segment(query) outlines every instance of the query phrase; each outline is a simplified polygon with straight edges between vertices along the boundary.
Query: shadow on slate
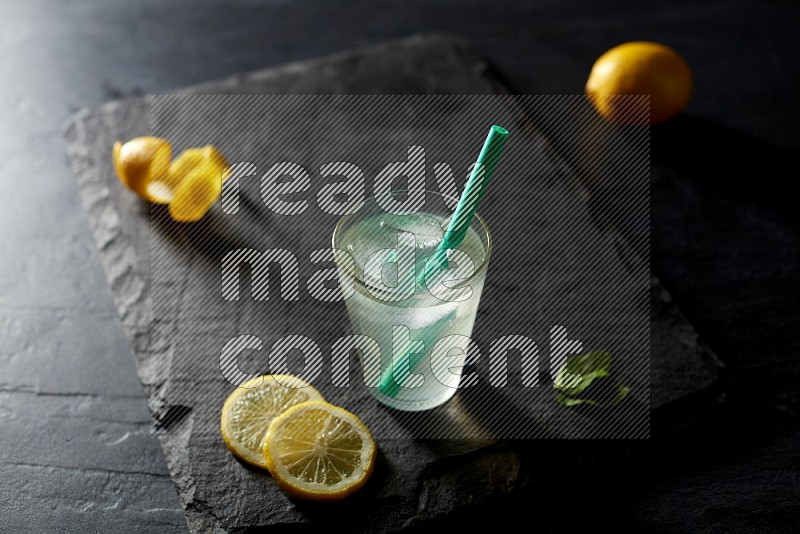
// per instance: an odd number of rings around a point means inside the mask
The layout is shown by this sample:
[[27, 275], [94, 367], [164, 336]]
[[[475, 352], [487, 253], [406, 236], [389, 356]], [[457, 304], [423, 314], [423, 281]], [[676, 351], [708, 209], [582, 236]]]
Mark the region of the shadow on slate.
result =
[[[121, 187], [112, 172], [109, 151], [113, 141], [150, 133], [149, 100], [136, 98], [81, 111], [71, 118], [65, 129], [69, 155], [119, 313], [131, 341], [140, 378], [149, 395], [155, 422], [171, 420], [158, 434], [185, 510], [188, 524], [193, 531], [245, 532], [270, 527], [316, 530], [322, 522], [331, 530], [393, 530], [441, 519], [477, 504], [489, 503], [530, 484], [536, 464], [532, 459], [546, 449], [549, 460], [604, 461], [608, 447], [596, 442], [574, 442], [563, 448], [556, 440], [541, 448], [534, 442], [388, 440], [381, 442], [375, 477], [360, 494], [340, 505], [314, 505], [290, 500], [277, 490], [268, 476], [237, 463], [223, 447], [215, 421], [200, 418], [191, 407], [170, 402], [170, 377], [161, 376], [154, 362], [170, 348], [150, 341], [152, 314], [150, 307], [150, 208]], [[508, 93], [482, 58], [473, 53], [463, 40], [444, 35], [432, 35], [208, 83], [185, 91], [201, 93], [340, 93], [478, 94]], [[725, 398], [718, 363], [653, 276], [650, 290], [651, 322], [651, 382], [650, 401], [654, 431], [684, 425]], [[214, 216], [173, 236], [177, 243], [186, 240], [213, 256], [219, 239], [228, 239]], [[169, 226], [163, 208], [155, 208], [153, 221]], [[246, 246], [260, 249], [270, 245], [255, 235]], [[469, 393], [458, 401], [469, 405]], [[603, 221], [602, 208], [592, 208]], [[637, 445], [620, 445], [624, 451]]]

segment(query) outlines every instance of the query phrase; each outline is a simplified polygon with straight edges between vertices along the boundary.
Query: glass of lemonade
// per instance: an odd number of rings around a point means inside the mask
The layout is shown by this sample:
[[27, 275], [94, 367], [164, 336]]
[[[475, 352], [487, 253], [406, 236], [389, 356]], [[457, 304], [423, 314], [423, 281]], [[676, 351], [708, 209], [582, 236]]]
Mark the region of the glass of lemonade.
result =
[[333, 248], [348, 253], [337, 257], [337, 264], [343, 287], [354, 287], [345, 300], [352, 327], [359, 338], [359, 354], [367, 385], [377, 400], [393, 408], [408, 411], [427, 410], [446, 403], [457, 391], [471, 336], [491, 252], [491, 236], [483, 219], [477, 215], [471, 220], [465, 238], [455, 250], [447, 253], [448, 262], [433, 275], [426, 263], [444, 237], [452, 212], [448, 205], [455, 206], [458, 199], [446, 198], [438, 192], [424, 191], [425, 206], [415, 213], [399, 215], [383, 210], [381, 197], [368, 199], [356, 213], [342, 217], [334, 230]]

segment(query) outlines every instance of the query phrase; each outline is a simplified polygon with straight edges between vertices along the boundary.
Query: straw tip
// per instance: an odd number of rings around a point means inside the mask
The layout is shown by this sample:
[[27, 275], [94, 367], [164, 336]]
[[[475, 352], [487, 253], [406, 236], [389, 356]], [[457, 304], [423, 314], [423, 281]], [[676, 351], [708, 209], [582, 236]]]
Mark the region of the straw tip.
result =
[[493, 133], [506, 136], [510, 132], [501, 126], [497, 125], [493, 125], [491, 129]]

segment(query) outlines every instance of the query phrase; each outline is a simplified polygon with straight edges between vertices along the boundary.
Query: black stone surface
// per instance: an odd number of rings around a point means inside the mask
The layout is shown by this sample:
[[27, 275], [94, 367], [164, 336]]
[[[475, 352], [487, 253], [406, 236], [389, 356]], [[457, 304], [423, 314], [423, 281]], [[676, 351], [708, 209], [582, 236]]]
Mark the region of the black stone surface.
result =
[[[517, 92], [579, 94], [593, 60], [608, 47], [626, 40], [646, 38], [669, 43], [684, 53], [695, 71], [696, 91], [687, 114], [746, 143], [736, 150], [719, 146], [725, 171], [686, 175], [671, 162], [685, 137], [654, 131], [653, 148], [664, 152], [653, 173], [665, 172], [653, 191], [653, 255], [655, 271], [740, 384], [739, 398], [714, 418], [674, 436], [657, 435], [648, 458], [615, 458], [590, 468], [579, 462], [567, 469], [538, 461], [536, 483], [525, 493], [459, 514], [441, 525], [480, 525], [495, 516], [522, 514], [543, 531], [593, 531], [605, 527], [663, 531], [792, 532], [798, 521], [798, 346], [798, 223], [775, 203], [792, 207], [780, 186], [791, 181], [780, 167], [753, 167], [773, 160], [795, 162], [798, 149], [797, 46], [798, 6], [793, 2], [694, 1], [593, 3], [583, 1], [507, 2], [389, 2], [375, 10], [373, 2], [159, 2], [52, 1], [36, 0], [3, 5], [0, 118], [0, 177], [4, 186], [0, 270], [2, 320], [0, 460], [2, 467], [0, 531], [183, 531], [186, 527], [157, 444], [148, 430], [147, 411], [72, 177], [62, 153], [61, 122], [75, 109], [138, 92], [156, 92], [420, 31], [442, 29], [468, 36], [476, 49], [490, 58]], [[139, 437], [108, 446], [100, 439], [112, 426], [120, 431], [108, 444], [129, 432]], [[609, 491], [608, 478], [618, 483]]]

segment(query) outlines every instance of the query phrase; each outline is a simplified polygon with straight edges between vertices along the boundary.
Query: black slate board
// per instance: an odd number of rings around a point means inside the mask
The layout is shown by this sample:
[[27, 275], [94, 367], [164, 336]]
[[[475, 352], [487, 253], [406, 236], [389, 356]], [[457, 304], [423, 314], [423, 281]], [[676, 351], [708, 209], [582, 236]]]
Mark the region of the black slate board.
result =
[[[170, 397], [170, 378], [157, 363], [158, 347], [150, 346], [150, 209], [122, 188], [114, 177], [108, 155], [112, 141], [150, 133], [150, 109], [148, 99], [131, 99], [76, 113], [66, 127], [68, 150], [117, 306], [132, 343], [140, 377], [150, 395], [154, 420], [176, 422], [158, 432], [192, 530], [229, 531], [274, 524], [310, 524], [325, 519], [325, 511], [286, 499], [266, 476], [237, 464], [221, 445], [214, 418], [200, 417]], [[394, 529], [455, 511], [466, 505], [509, 492], [531, 479], [515, 446], [487, 441], [429, 442], [388, 440], [380, 443], [381, 459], [374, 484], [336, 513], [346, 517], [343, 529]], [[339, 93], [484, 94], [508, 92], [489, 72], [488, 65], [461, 41], [445, 36], [432, 36], [259, 72], [193, 88], [186, 92], [227, 93]], [[651, 345], [652, 349], [650, 402], [655, 422], [662, 415], [670, 425], [720, 399], [721, 389], [718, 364], [654, 278], [651, 287]]]

